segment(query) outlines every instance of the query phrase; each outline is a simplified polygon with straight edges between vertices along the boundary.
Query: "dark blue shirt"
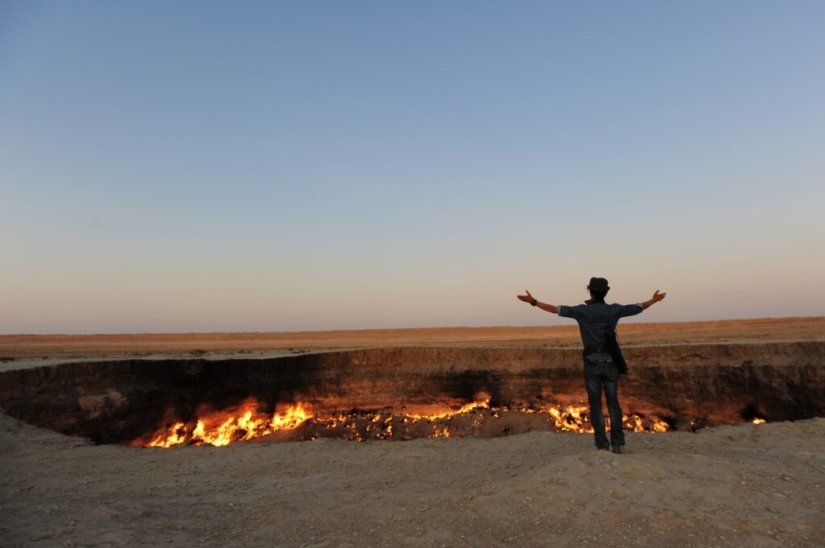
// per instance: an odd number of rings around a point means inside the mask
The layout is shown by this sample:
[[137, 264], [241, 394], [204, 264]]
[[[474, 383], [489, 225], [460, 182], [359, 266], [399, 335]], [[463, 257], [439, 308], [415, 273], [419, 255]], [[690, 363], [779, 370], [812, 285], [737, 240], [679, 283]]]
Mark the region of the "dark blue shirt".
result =
[[606, 304], [603, 300], [599, 301], [592, 299], [576, 306], [558, 306], [558, 315], [575, 319], [579, 325], [582, 341], [585, 347], [606, 347], [605, 328], [610, 324], [614, 329], [620, 318], [640, 314], [644, 309], [641, 304], [622, 305], [618, 304]]

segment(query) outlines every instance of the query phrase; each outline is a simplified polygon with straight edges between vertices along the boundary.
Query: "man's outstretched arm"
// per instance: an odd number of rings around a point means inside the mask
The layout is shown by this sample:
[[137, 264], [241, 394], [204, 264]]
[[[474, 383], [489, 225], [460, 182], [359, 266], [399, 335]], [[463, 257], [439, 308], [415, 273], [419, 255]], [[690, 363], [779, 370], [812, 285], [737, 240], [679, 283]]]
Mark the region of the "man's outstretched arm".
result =
[[517, 295], [517, 298], [522, 301], [528, 303], [541, 309], [551, 313], [558, 314], [558, 308], [555, 306], [550, 304], [542, 303], [537, 300], [533, 298], [528, 290], [525, 295]]
[[643, 309], [647, 309], [654, 304], [661, 301], [666, 297], [666, 293], [660, 293], [659, 290], [656, 290], [653, 296], [647, 301], [640, 303]]

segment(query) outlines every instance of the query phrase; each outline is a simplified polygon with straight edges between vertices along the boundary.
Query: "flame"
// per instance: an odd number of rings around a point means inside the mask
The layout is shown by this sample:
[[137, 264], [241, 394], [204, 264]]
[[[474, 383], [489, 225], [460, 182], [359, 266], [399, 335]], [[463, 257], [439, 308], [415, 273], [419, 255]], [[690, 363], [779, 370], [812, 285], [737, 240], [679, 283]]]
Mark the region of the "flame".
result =
[[753, 424], [762, 424], [766, 423], [766, 420], [762, 418], [754, 418], [752, 421]]
[[565, 408], [552, 408], [547, 411], [555, 423], [556, 428], [561, 431], [592, 433], [593, 431], [592, 427], [584, 426], [590, 420], [586, 420], [590, 411], [587, 406], [568, 406]]
[[[669, 425], [664, 421], [654, 417], [641, 417], [637, 415], [624, 416], [624, 423], [623, 423], [625, 430], [637, 432], [651, 432], [658, 433], [667, 432], [669, 429]], [[609, 417], [607, 420], [609, 423]]]
[[[588, 407], [584, 405], [571, 405], [564, 407], [511, 409], [507, 407], [490, 407], [489, 400], [470, 402], [459, 407], [429, 414], [382, 412], [354, 412], [325, 417], [315, 415], [308, 404], [296, 403], [270, 415], [257, 413], [258, 401], [248, 400], [236, 408], [208, 413], [188, 423], [177, 421], [167, 428], [162, 429], [147, 443], [134, 443], [142, 446], [167, 448], [182, 444], [223, 446], [234, 442], [251, 440], [278, 432], [291, 431], [305, 425], [300, 439], [314, 439], [332, 436], [356, 441], [390, 439], [410, 439], [416, 437], [446, 438], [456, 435], [477, 435], [486, 421], [499, 419], [505, 411], [527, 414], [546, 414], [551, 427], [558, 431], [592, 433]], [[625, 430], [639, 432], [664, 432], [669, 430], [668, 423], [657, 418], [628, 415], [624, 417]], [[605, 416], [606, 425], [609, 429], [609, 418]]]
[[186, 444], [224, 446], [237, 441], [244, 441], [271, 434], [278, 431], [295, 429], [311, 417], [311, 413], [301, 403], [288, 407], [283, 411], [274, 413], [271, 417], [256, 412], [257, 402], [247, 401], [236, 409], [229, 411], [215, 412], [197, 420], [196, 425], [190, 430], [184, 422], [176, 422], [166, 430], [157, 434], [146, 446], [167, 448], [175, 445]]
[[423, 415], [412, 413], [405, 415], [411, 418], [418, 420], [434, 420], [445, 419], [460, 415], [467, 414], [485, 409], [489, 409], [489, 400], [479, 401], [469, 403], [462, 406], [457, 410], [451, 410], [449, 409], [440, 413], [428, 415]]

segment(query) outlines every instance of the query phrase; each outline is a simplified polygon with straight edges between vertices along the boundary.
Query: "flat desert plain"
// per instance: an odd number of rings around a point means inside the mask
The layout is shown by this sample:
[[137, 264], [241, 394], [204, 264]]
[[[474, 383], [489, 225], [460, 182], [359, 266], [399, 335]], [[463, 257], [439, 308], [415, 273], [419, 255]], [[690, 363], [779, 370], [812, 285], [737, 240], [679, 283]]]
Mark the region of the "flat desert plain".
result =
[[[96, 445], [26, 424], [0, 411], [0, 546], [159, 546], [408, 547], [825, 547], [825, 418], [757, 425], [748, 423], [703, 430], [657, 434], [628, 433], [626, 455], [595, 451], [590, 434], [534, 432], [497, 438], [425, 439], [401, 442], [378, 441], [362, 443], [327, 439], [296, 443], [240, 443], [223, 447], [187, 446], [159, 449]], [[0, 336], [2, 369], [48, 365], [68, 361], [134, 357], [195, 356], [208, 358], [277, 356], [309, 351], [396, 346], [574, 347], [580, 344], [576, 327], [424, 329], [297, 333], [59, 336]], [[825, 341], [825, 318], [774, 319], [666, 324], [622, 324], [619, 335], [626, 346]]]

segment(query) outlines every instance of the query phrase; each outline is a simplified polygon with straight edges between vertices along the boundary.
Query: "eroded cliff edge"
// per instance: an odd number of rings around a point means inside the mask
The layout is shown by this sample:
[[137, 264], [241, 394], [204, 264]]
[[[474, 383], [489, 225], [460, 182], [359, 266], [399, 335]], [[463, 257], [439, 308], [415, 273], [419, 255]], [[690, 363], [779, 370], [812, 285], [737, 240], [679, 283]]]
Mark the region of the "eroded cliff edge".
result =
[[[320, 353], [268, 359], [231, 359], [215, 361], [203, 359], [133, 360], [82, 362], [0, 372], [0, 403], [10, 414], [32, 424], [104, 443], [131, 441], [173, 419], [188, 420], [205, 405], [221, 410], [251, 398], [272, 409], [281, 404], [308, 402], [320, 413], [373, 412], [422, 412], [450, 408], [486, 398], [492, 406], [528, 408], [578, 404], [585, 400], [580, 350], [556, 348], [491, 348], [399, 347]], [[706, 344], [634, 347], [624, 349], [631, 373], [622, 378], [620, 392], [625, 413], [660, 417], [679, 430], [744, 421], [758, 416], [772, 422], [825, 416], [825, 342], [776, 342], [759, 344]]]

